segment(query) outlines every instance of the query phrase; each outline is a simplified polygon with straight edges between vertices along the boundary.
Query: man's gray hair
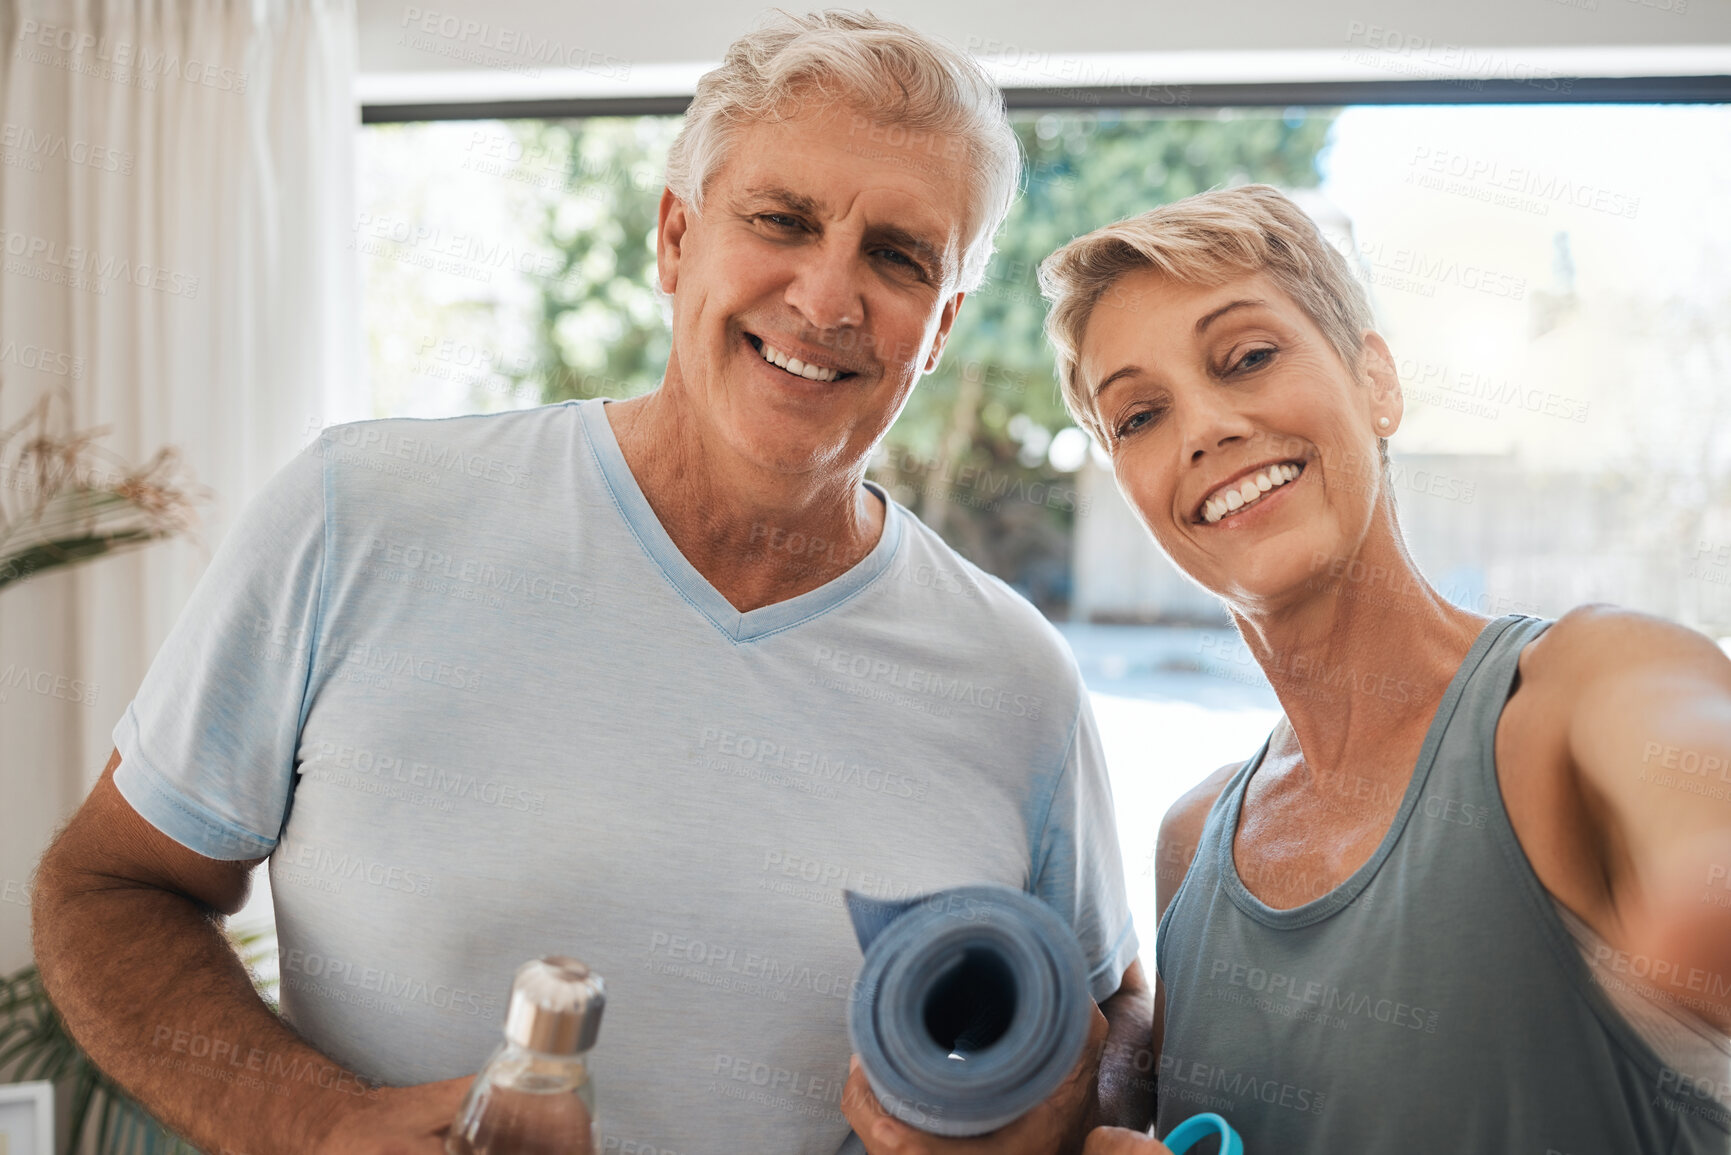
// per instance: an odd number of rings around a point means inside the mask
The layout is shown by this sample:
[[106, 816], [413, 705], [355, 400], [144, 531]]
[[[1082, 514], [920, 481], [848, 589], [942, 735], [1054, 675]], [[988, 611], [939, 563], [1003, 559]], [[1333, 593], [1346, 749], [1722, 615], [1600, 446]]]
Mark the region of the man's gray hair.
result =
[[[705, 183], [724, 165], [736, 129], [749, 121], [791, 117], [809, 109], [811, 97], [852, 109], [879, 131], [877, 141], [908, 146], [911, 159], [917, 160], [921, 138], [931, 142], [932, 161], [960, 161], [973, 173], [973, 200], [958, 287], [967, 292], [982, 283], [993, 249], [993, 239], [1015, 198], [1020, 174], [1020, 148], [1006, 117], [1002, 96], [983, 69], [970, 56], [907, 27], [866, 13], [836, 10], [797, 16], [775, 9], [767, 25], [734, 41], [720, 66], [702, 76], [668, 158], [667, 187], [700, 216]], [[961, 149], [944, 149], [946, 138], [961, 141]], [[872, 137], [862, 131], [862, 145]]]

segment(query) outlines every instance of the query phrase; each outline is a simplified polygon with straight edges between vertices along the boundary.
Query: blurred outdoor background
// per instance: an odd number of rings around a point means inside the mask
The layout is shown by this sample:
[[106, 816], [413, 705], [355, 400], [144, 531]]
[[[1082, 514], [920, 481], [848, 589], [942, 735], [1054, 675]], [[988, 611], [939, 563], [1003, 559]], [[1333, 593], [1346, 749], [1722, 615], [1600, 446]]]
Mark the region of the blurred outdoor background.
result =
[[[1071, 640], [1102, 724], [1145, 950], [1153, 943], [1153, 831], [1167, 803], [1217, 765], [1250, 756], [1278, 714], [1272, 694], [1216, 602], [1172, 570], [1124, 504], [1099, 451], [1063, 412], [1043, 336], [1035, 266], [1054, 247], [1101, 224], [1201, 190], [1267, 181], [1297, 197], [1361, 274], [1400, 366], [1408, 415], [1392, 445], [1394, 486], [1411, 549], [1446, 597], [1487, 614], [1557, 615], [1584, 601], [1612, 601], [1676, 619], [1718, 638], [1731, 637], [1731, 347], [1731, 107], [1574, 105], [1112, 110], [1015, 114], [1027, 161], [1026, 187], [1000, 237], [988, 284], [968, 298], [939, 371], [923, 380], [877, 456], [871, 474], [967, 557], [1029, 597]], [[362, 281], [371, 414], [429, 417], [643, 393], [658, 383], [669, 332], [651, 288], [656, 207], [675, 117], [370, 124], [361, 130], [356, 252]]]

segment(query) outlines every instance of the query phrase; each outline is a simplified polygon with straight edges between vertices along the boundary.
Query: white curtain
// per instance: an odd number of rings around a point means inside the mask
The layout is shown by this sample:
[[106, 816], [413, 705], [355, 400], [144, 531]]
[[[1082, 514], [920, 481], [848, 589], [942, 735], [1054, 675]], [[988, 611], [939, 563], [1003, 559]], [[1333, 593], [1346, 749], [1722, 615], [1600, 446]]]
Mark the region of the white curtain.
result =
[[14, 420], [48, 389], [69, 389], [80, 426], [108, 426], [103, 444], [139, 464], [164, 445], [176, 446], [215, 500], [204, 507], [201, 542], [160, 544], [0, 588], [0, 920], [0, 973], [29, 961], [27, 896], [22, 885], [52, 833], [86, 793], [108, 758], [112, 729], [232, 518], [268, 477], [326, 424], [368, 415], [360, 390], [357, 286], [352, 255], [355, 32], [355, 0], [9, 0], [0, 4], [0, 244], [0, 423]]

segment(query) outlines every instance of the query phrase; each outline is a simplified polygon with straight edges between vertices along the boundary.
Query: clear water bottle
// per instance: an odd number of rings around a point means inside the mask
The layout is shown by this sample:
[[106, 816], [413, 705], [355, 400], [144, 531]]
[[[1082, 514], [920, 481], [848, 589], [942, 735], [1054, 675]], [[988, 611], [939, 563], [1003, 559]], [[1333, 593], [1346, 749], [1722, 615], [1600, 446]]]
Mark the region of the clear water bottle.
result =
[[447, 1155], [595, 1155], [599, 1150], [594, 1092], [587, 1067], [587, 1054], [597, 1041], [605, 998], [603, 980], [580, 961], [570, 957], [550, 956], [524, 964], [515, 975], [504, 1029], [505, 1041], [478, 1075], [452, 1125], [446, 1144]]

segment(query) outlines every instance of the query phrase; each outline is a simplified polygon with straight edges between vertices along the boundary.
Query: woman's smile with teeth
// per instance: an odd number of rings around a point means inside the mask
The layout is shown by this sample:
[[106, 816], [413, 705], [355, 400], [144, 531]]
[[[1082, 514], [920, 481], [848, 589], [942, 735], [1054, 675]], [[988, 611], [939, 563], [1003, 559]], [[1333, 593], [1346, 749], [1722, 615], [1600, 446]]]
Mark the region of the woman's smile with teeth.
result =
[[770, 345], [761, 339], [757, 339], [756, 343], [761, 357], [766, 361], [792, 374], [814, 381], [827, 382], [836, 380], [840, 375], [839, 370], [806, 363]]
[[1247, 506], [1254, 504], [1267, 494], [1295, 479], [1303, 472], [1303, 465], [1296, 461], [1267, 466], [1215, 491], [1203, 503], [1200, 516], [1204, 523], [1213, 524]]

